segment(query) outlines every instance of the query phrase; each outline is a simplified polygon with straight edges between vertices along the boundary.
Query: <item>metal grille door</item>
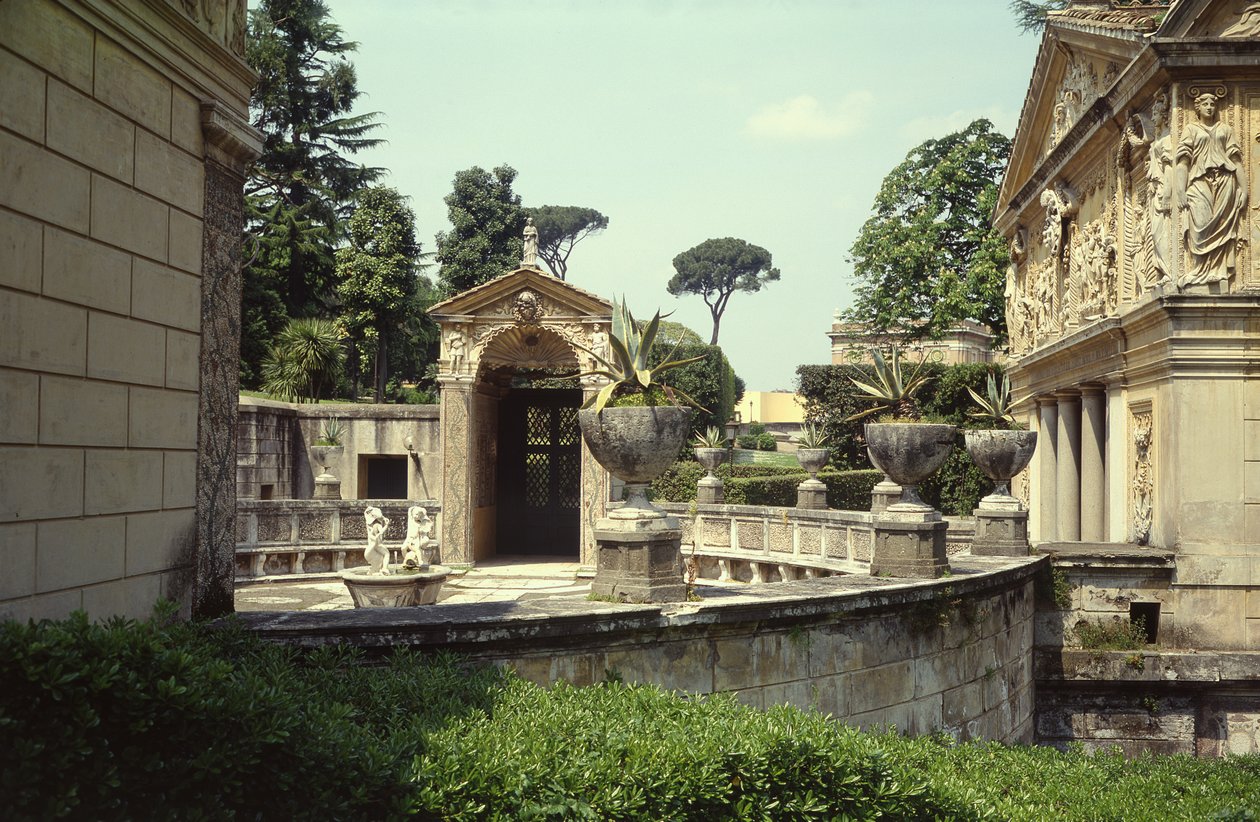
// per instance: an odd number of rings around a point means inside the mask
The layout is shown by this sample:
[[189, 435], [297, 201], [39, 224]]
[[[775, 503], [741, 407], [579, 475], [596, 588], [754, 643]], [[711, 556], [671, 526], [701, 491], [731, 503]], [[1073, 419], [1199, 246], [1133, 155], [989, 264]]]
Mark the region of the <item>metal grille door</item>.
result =
[[581, 441], [576, 412], [581, 401], [581, 391], [558, 389], [516, 389], [504, 399], [500, 407], [500, 427], [497, 507], [497, 542], [499, 554], [577, 556], [579, 552], [579, 525]]

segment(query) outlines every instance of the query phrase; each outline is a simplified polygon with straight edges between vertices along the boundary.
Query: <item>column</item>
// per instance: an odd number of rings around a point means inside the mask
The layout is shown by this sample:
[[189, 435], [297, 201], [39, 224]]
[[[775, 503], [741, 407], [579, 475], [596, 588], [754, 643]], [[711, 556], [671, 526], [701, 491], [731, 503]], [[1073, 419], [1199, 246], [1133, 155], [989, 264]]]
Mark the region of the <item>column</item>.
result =
[[1056, 487], [1057, 483], [1057, 461], [1058, 417], [1057, 402], [1053, 396], [1037, 397], [1039, 415], [1037, 461], [1036, 468], [1039, 490], [1037, 499], [1033, 501], [1037, 506], [1036, 522], [1037, 526], [1037, 541], [1050, 542], [1058, 540]]
[[1080, 491], [1080, 539], [1087, 542], [1105, 542], [1106, 476], [1104, 457], [1106, 437], [1106, 397], [1102, 386], [1082, 386], [1081, 474]]
[[1106, 388], [1107, 416], [1108, 422], [1105, 452], [1106, 466], [1105, 471], [1108, 487], [1106, 525], [1108, 542], [1124, 542], [1128, 540], [1126, 510], [1128, 495], [1127, 444], [1129, 435], [1126, 430], [1127, 421], [1125, 413], [1123, 385], [1118, 382], [1109, 382]]
[[1057, 537], [1059, 541], [1078, 541], [1081, 537], [1080, 481], [1081, 477], [1081, 397], [1075, 389], [1056, 392], [1058, 408], [1058, 433], [1056, 447], [1057, 478], [1056, 485], [1057, 511]]

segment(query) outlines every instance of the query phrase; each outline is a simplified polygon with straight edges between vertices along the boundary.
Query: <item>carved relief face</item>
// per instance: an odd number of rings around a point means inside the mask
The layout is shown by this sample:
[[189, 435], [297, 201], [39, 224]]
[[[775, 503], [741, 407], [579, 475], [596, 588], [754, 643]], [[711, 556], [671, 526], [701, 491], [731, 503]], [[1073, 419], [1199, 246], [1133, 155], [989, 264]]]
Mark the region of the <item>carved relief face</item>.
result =
[[1151, 113], [1151, 119], [1156, 127], [1162, 126], [1166, 121], [1168, 110], [1167, 96], [1160, 92], [1155, 98], [1152, 104]]
[[517, 322], [525, 324], [535, 324], [542, 318], [542, 304], [537, 294], [529, 290], [524, 290], [517, 295], [512, 304], [512, 312]]
[[1210, 93], [1201, 95], [1195, 99], [1195, 109], [1201, 119], [1205, 122], [1211, 122], [1215, 120], [1217, 103], [1217, 99], [1215, 95]]

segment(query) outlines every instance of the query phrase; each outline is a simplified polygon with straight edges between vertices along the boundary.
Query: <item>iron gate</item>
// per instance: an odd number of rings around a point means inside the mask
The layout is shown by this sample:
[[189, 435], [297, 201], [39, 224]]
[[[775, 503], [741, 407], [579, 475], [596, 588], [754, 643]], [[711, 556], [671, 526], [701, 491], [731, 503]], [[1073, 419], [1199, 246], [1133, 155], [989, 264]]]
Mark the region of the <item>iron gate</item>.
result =
[[499, 554], [579, 556], [579, 534], [581, 436], [576, 414], [583, 398], [580, 390], [554, 389], [516, 389], [501, 401], [500, 414], [497, 509], [497, 538]]

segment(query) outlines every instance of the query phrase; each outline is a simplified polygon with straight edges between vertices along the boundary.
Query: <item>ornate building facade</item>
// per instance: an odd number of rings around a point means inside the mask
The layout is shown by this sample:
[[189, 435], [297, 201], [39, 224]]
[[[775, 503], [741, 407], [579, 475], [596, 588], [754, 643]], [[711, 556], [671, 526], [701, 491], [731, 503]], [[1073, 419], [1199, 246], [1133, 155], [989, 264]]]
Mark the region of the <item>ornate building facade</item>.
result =
[[1127, 543], [1174, 551], [1176, 568], [1166, 589], [1144, 593], [1162, 607], [1161, 638], [1204, 647], [1260, 649], [1260, 599], [1248, 595], [1260, 576], [1260, 282], [1254, 253], [1260, 234], [1260, 43], [1260, 3], [1225, 0], [1181, 0], [1169, 6], [1083, 3], [1050, 15], [1016, 136], [994, 221], [1012, 245], [1006, 292], [1013, 386], [1028, 425], [1040, 432], [1038, 456], [1016, 485], [1032, 508], [1031, 535], [1035, 542]]

